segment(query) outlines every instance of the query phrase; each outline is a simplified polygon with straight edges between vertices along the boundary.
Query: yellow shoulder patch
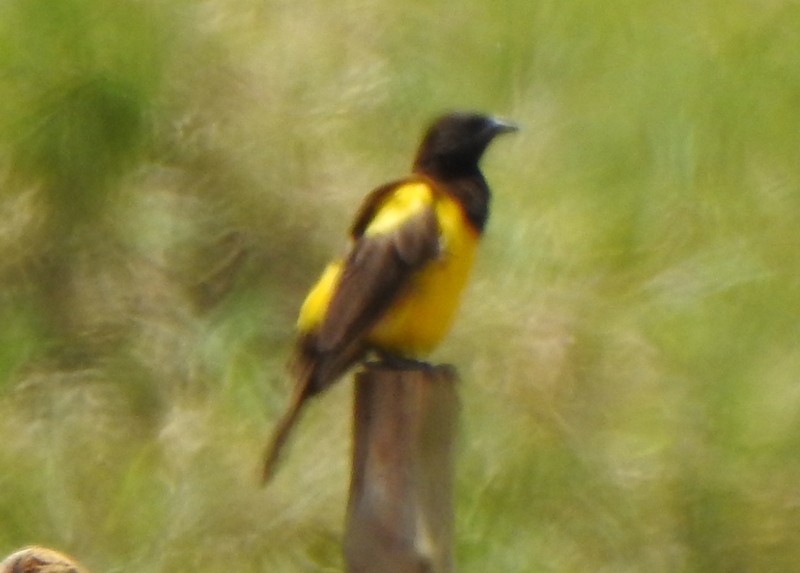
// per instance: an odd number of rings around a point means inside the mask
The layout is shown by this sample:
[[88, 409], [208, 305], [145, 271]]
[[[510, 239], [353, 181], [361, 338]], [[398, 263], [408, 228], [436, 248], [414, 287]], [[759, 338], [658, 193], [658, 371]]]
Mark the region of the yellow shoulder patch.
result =
[[433, 193], [430, 187], [424, 182], [414, 182], [400, 185], [383, 200], [376, 210], [375, 215], [365, 229], [364, 235], [374, 235], [389, 232], [395, 229], [410, 217], [418, 213], [424, 208], [431, 205], [433, 201]]

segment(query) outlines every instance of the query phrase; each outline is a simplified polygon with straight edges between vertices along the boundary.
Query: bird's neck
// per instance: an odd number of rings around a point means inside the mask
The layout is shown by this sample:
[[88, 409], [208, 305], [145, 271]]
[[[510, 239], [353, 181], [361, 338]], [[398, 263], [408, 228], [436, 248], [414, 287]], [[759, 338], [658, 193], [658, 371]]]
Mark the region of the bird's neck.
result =
[[473, 169], [463, 169], [454, 171], [440, 170], [430, 170], [423, 168], [419, 165], [415, 165], [415, 172], [434, 181], [444, 190], [458, 201], [461, 206], [468, 221], [478, 233], [482, 232], [488, 219], [491, 194], [487, 183], [477, 166]]
[[460, 179], [448, 184], [448, 188], [451, 194], [458, 200], [462, 207], [467, 218], [474, 228], [480, 233], [482, 232], [488, 219], [491, 195], [488, 185], [480, 172], [476, 171], [473, 175]]

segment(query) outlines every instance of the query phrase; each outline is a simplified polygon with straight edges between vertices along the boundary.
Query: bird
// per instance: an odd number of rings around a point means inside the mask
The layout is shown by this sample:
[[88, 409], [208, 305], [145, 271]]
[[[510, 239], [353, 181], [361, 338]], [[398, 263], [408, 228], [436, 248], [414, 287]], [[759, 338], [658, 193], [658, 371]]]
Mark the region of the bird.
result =
[[517, 125], [507, 120], [474, 111], [454, 111], [437, 117], [427, 128], [416, 153], [410, 175], [378, 187], [365, 197], [349, 230], [350, 247], [342, 257], [328, 264], [302, 303], [297, 320], [297, 337], [289, 369], [295, 384], [287, 406], [275, 427], [261, 467], [264, 484], [273, 477], [283, 448], [307, 400], [325, 390], [356, 364], [373, 354], [390, 367], [417, 362], [433, 350], [448, 331], [454, 317], [475, 256], [476, 248], [488, 220], [491, 192], [478, 163], [495, 136], [519, 130]]

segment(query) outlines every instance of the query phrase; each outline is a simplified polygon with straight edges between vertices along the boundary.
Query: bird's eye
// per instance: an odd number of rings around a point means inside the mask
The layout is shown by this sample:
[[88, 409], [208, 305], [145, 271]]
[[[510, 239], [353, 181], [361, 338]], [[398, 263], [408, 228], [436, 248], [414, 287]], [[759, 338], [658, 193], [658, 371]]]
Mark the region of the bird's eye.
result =
[[470, 125], [472, 129], [479, 130], [485, 127], [486, 123], [485, 119], [481, 117], [475, 117], [470, 121]]

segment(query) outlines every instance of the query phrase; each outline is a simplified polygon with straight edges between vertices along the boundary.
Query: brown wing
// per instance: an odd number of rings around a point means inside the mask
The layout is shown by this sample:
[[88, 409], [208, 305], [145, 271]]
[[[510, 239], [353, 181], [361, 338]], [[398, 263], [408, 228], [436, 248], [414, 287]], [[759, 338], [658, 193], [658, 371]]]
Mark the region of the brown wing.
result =
[[344, 264], [341, 278], [329, 304], [326, 316], [317, 333], [317, 349], [322, 352], [328, 352], [345, 347], [362, 338], [383, 314], [417, 269], [438, 255], [439, 245], [439, 230], [433, 204], [423, 208], [407, 218], [393, 230], [375, 235], [361, 235], [356, 241]]

